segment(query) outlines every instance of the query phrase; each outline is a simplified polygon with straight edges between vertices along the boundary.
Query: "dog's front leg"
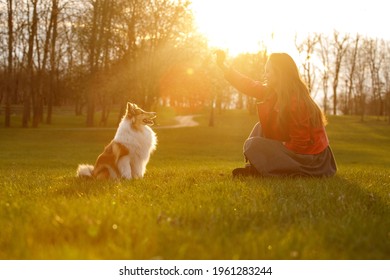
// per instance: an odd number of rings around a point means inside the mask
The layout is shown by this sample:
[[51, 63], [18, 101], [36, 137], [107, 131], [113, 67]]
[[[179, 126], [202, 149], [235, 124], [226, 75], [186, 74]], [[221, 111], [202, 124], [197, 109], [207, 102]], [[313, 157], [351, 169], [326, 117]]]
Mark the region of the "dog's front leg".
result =
[[132, 179], [132, 175], [130, 163], [130, 157], [128, 156], [122, 156], [118, 161], [117, 163], [118, 169], [120, 173], [121, 178], [130, 179]]
[[[134, 179], [138, 179], [143, 178], [146, 168], [146, 164], [140, 159], [136, 158], [138, 159], [131, 163], [132, 175]], [[134, 163], [135, 162], [137, 163]]]

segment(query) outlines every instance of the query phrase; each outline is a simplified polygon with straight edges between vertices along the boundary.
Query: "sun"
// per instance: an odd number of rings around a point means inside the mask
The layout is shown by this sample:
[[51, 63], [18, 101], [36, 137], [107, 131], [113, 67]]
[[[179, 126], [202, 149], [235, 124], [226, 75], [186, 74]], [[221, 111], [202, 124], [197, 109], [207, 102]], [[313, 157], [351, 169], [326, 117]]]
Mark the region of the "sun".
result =
[[199, 32], [207, 38], [210, 48], [218, 48], [227, 51], [230, 55], [235, 56], [241, 53], [254, 53], [265, 48], [270, 52], [279, 51], [291, 52], [293, 44], [293, 36], [291, 30], [287, 27], [281, 25], [280, 21], [276, 20], [272, 14], [264, 11], [277, 9], [273, 1], [243, 0], [237, 1], [215, 0], [193, 0], [192, 7]]

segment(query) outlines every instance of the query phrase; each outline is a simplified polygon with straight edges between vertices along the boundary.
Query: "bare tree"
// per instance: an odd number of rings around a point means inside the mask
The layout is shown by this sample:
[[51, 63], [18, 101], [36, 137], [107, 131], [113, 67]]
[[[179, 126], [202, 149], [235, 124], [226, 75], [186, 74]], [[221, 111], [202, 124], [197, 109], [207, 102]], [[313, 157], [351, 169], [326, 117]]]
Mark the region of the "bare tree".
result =
[[352, 100], [352, 96], [354, 84], [354, 78], [357, 66], [357, 59], [359, 47], [359, 43], [361, 38], [359, 34], [357, 34], [354, 40], [354, 41], [353, 45], [349, 45], [347, 50], [346, 57], [346, 87], [344, 99], [344, 104], [342, 105], [342, 109], [343, 113], [348, 115], [348, 114], [352, 113], [352, 108], [353, 104]]
[[295, 37], [295, 45], [301, 57], [304, 58], [301, 64], [303, 68], [303, 77], [308, 87], [311, 94], [313, 94], [313, 89], [315, 82], [316, 68], [314, 60], [315, 58], [314, 54], [316, 47], [320, 40], [320, 36], [317, 34], [309, 35], [302, 41], [298, 43], [297, 34]]
[[[97, 48], [97, 40], [99, 24], [100, 24], [99, 20], [102, 3], [102, 0], [92, 1], [90, 3], [92, 6], [92, 14], [93, 14], [91, 22], [91, 28], [89, 42], [88, 47], [89, 47], [88, 51], [89, 59], [89, 69], [92, 80], [95, 74], [96, 74], [98, 66], [97, 59], [98, 61]], [[86, 122], [87, 126], [94, 126], [94, 119], [96, 99], [96, 94], [95, 90], [89, 90], [87, 96], [87, 117]]]
[[330, 74], [329, 76], [330, 66], [330, 53], [329, 38], [327, 37], [323, 34], [321, 34], [319, 38], [319, 46], [320, 44], [319, 52], [322, 64], [321, 75], [322, 80], [323, 102], [323, 108], [324, 114], [328, 114], [328, 94], [329, 82]]
[[[361, 118], [361, 121], [364, 121], [364, 117], [366, 112], [366, 102], [367, 92], [366, 88], [367, 76], [368, 76], [367, 71], [368, 65], [365, 53], [364, 47], [363, 47], [359, 47], [357, 51], [356, 62], [356, 70], [354, 73], [354, 98], [357, 114], [359, 114]], [[365, 40], [361, 44], [364, 46]]]
[[54, 91], [56, 90], [55, 83], [55, 75], [57, 67], [56, 66], [56, 56], [57, 50], [56, 46], [58, 34], [58, 24], [59, 4], [59, 0], [52, 0], [52, 7], [50, 21], [51, 28], [52, 32], [51, 31], [50, 54], [50, 65], [49, 84], [49, 88], [47, 96], [47, 114], [46, 123], [51, 125], [52, 119], [52, 115], [53, 99]]
[[347, 50], [347, 46], [349, 42], [349, 35], [347, 34], [341, 35], [338, 31], [334, 31], [333, 36], [333, 47], [332, 45], [334, 63], [333, 65], [334, 67], [332, 72], [333, 76], [332, 86], [333, 94], [333, 114], [335, 115], [337, 114], [338, 100], [338, 93], [337, 91], [339, 83], [339, 78], [342, 66], [342, 62]]
[[390, 54], [389, 56], [390, 50], [390, 43], [386, 42], [384, 46], [385, 59], [383, 67], [384, 86], [385, 98], [386, 107], [388, 122], [390, 125]]
[[52, 32], [53, 25], [50, 17], [47, 11], [51, 10], [49, 6], [50, 2], [43, 2], [41, 4], [39, 16], [41, 20], [39, 26], [36, 38], [36, 46], [35, 50], [36, 56], [36, 78], [35, 84], [36, 82], [35, 96], [33, 104], [33, 115], [32, 126], [36, 128], [43, 119], [43, 114], [44, 98], [47, 92], [46, 82], [47, 76], [47, 68], [49, 53], [50, 35]]
[[[35, 97], [35, 90], [34, 67], [34, 63], [33, 59], [34, 49], [34, 45], [37, 34], [38, 22], [38, 13], [37, 8], [39, 0], [30, 0], [30, 4], [32, 5], [32, 11], [31, 20], [29, 19], [28, 47], [27, 60], [26, 72], [27, 80], [27, 88], [24, 92], [23, 97], [23, 103], [24, 107], [22, 121], [22, 127], [28, 127], [28, 123], [31, 117], [31, 106]], [[30, 13], [30, 7], [27, 12]], [[30, 17], [30, 14], [27, 15]]]
[[366, 52], [369, 71], [370, 71], [371, 85], [372, 103], [374, 107], [374, 112], [378, 117], [383, 115], [383, 109], [384, 105], [383, 100], [381, 93], [383, 84], [381, 80], [380, 72], [384, 58], [383, 52], [381, 51], [379, 43], [380, 43], [378, 39], [369, 39], [366, 43], [365, 48]]
[[6, 82], [7, 86], [5, 94], [5, 127], [11, 127], [11, 94], [13, 90], [13, 60], [14, 38], [14, 22], [13, 13], [14, 9], [12, 0], [7, 0], [8, 30], [8, 56], [6, 76]]

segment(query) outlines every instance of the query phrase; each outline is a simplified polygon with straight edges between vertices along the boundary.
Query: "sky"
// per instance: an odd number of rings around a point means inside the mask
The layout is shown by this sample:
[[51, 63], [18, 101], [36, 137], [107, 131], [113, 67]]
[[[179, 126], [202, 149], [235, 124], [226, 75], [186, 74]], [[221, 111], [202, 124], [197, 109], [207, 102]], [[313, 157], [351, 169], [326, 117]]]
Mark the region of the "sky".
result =
[[198, 28], [208, 39], [211, 47], [226, 49], [234, 54], [244, 51], [258, 51], [261, 40], [271, 47], [271, 51], [287, 51], [293, 47], [295, 34], [303, 37], [309, 33], [314, 32], [328, 34], [335, 30], [352, 34], [358, 34], [378, 38], [390, 39], [390, 25], [389, 10], [385, 0], [277, 0], [193, 0], [193, 8]]

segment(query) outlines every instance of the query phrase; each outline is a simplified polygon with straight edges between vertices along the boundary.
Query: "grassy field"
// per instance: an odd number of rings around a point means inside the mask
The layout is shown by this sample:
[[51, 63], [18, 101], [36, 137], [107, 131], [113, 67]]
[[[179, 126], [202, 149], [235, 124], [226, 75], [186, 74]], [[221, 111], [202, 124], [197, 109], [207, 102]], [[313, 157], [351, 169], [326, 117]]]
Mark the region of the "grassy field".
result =
[[[337, 176], [326, 179], [252, 178], [237, 180], [231, 178], [231, 169], [243, 165], [242, 145], [257, 118], [244, 112], [234, 111], [217, 115], [215, 128], [207, 127], [207, 116], [199, 116], [200, 127], [156, 130], [159, 141], [158, 148], [151, 158], [146, 176], [143, 180], [125, 181], [99, 181], [76, 179], [75, 174], [78, 163], [93, 163], [105, 144], [113, 137], [115, 130], [110, 128], [83, 129], [83, 120], [65, 115], [57, 118], [55, 126], [42, 126], [38, 129], [0, 128], [0, 259], [390, 259], [390, 126], [385, 122], [372, 119], [362, 123], [355, 117], [331, 117], [328, 132], [339, 169]], [[170, 122], [168, 115], [159, 120], [163, 125]]]

